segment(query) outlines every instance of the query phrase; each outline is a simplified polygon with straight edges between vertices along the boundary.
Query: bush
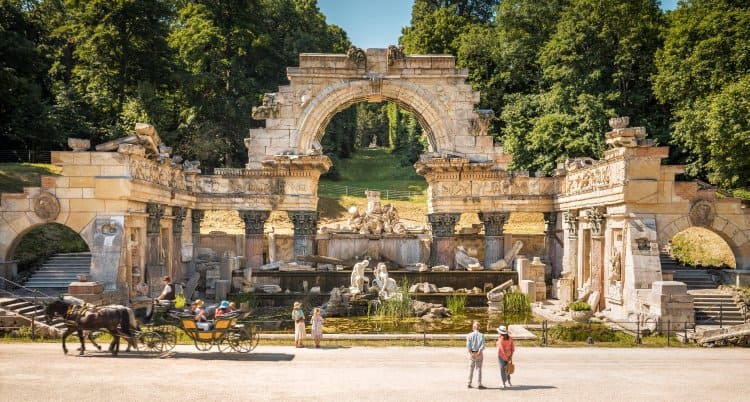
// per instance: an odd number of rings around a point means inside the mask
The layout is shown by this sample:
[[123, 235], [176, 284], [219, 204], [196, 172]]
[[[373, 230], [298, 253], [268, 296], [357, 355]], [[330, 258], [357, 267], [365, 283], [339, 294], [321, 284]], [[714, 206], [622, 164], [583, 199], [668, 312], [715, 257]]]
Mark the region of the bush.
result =
[[511, 291], [505, 293], [503, 300], [503, 312], [524, 313], [531, 312], [531, 302], [528, 296], [520, 292], [516, 291]]
[[591, 307], [588, 303], [580, 301], [576, 301], [569, 304], [569, 310], [574, 311], [591, 311]]
[[446, 304], [448, 309], [450, 310], [452, 314], [457, 315], [463, 315], [465, 312], [465, 307], [467, 299], [467, 295], [451, 295], [446, 298]]
[[600, 324], [591, 324], [593, 325], [579, 324], [569, 325], [563, 324], [552, 327], [549, 331], [550, 337], [557, 340], [575, 342], [583, 342], [587, 341], [590, 335], [594, 342], [613, 342], [618, 340], [618, 332]]

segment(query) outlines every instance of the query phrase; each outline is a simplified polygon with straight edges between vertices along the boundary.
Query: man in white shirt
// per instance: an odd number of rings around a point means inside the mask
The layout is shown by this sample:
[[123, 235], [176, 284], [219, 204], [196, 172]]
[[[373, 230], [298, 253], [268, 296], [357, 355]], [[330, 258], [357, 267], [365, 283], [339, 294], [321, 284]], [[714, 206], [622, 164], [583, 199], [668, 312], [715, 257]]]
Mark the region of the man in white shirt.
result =
[[478, 321], [474, 321], [472, 327], [473, 331], [466, 336], [466, 346], [469, 354], [470, 364], [470, 369], [468, 381], [468, 388], [472, 388], [472, 383], [474, 371], [476, 370], [478, 374], [478, 389], [486, 389], [482, 384], [482, 374], [483, 352], [485, 348], [485, 336], [479, 331], [480, 325]]

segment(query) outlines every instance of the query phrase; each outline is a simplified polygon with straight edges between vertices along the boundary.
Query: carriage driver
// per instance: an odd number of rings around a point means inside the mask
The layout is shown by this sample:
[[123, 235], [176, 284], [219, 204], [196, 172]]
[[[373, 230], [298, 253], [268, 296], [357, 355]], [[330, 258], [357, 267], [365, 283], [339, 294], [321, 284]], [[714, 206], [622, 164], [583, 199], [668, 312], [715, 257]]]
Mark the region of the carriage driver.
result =
[[168, 276], [164, 276], [162, 279], [164, 286], [162, 293], [154, 300], [160, 304], [170, 304], [174, 302], [175, 296], [175, 285], [171, 283], [171, 278]]

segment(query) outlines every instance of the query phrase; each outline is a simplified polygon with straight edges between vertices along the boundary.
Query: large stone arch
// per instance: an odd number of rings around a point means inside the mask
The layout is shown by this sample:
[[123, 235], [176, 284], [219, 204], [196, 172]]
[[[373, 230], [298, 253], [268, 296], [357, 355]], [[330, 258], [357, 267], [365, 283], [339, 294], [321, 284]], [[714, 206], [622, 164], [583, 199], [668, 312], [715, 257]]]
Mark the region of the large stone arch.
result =
[[265, 121], [265, 127], [251, 130], [245, 144], [248, 149], [248, 169], [262, 169], [263, 161], [275, 155], [308, 155], [320, 152], [320, 140], [327, 124], [333, 115], [354, 103], [362, 101], [377, 102], [387, 100], [395, 102], [415, 114], [426, 133], [433, 157], [462, 157], [473, 163], [494, 163], [503, 170], [510, 161], [500, 145], [494, 145], [492, 137], [486, 134], [492, 111], [474, 110], [479, 101], [479, 93], [465, 82], [468, 75], [466, 70], [456, 68], [454, 56], [447, 55], [404, 55], [397, 47], [387, 49], [352, 49], [346, 54], [300, 54], [300, 66], [287, 68], [290, 85], [279, 87], [278, 92], [265, 94], [262, 106], [253, 108], [253, 119]]
[[[381, 84], [379, 100], [392, 101], [413, 113], [423, 127], [430, 146], [430, 152], [445, 152], [454, 151], [454, 145], [452, 141], [454, 122], [450, 121], [450, 116], [440, 112], [449, 108], [442, 101], [433, 96], [424, 88], [408, 82], [392, 81], [386, 81]], [[336, 83], [310, 102], [302, 113], [298, 139], [296, 149], [309, 149], [313, 147], [314, 141], [320, 141], [331, 118], [337, 113], [356, 103], [371, 100], [372, 96], [371, 82], [365, 81]]]
[[7, 246], [3, 251], [4, 255], [0, 258], [9, 259], [14, 253], [24, 236], [25, 236], [36, 228], [51, 224], [57, 224], [66, 227], [78, 235], [85, 242], [88, 249], [91, 250], [92, 246], [91, 238], [86, 236], [82, 227], [78, 230], [66, 224], [54, 221], [47, 222], [40, 222], [27, 226], [20, 232], [13, 233], [14, 237], [9, 239]]

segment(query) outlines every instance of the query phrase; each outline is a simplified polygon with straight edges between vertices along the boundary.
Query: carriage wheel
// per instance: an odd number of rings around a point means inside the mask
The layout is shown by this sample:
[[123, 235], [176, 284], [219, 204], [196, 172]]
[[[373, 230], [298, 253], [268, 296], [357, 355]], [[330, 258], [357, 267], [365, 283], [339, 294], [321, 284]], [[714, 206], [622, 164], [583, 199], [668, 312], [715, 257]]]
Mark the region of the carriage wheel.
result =
[[164, 351], [168, 351], [172, 350], [176, 346], [177, 340], [177, 334], [173, 327], [164, 326], [159, 329], [159, 333], [160, 333], [163, 339], [163, 345]]
[[163, 349], [163, 340], [162, 336], [158, 333], [153, 331], [147, 331], [141, 333], [138, 337], [138, 341], [145, 351], [150, 352], [157, 353], [155, 352], [161, 353]]
[[196, 337], [194, 340], [195, 346], [197, 350], [202, 351], [207, 351], [211, 349], [213, 345], [213, 343], [209, 340], [200, 340]]
[[249, 353], [257, 347], [260, 337], [260, 332], [258, 326], [254, 329], [248, 328], [238, 328], [232, 331], [229, 338], [230, 345], [234, 351], [244, 353]]
[[227, 334], [221, 341], [217, 343], [217, 347], [220, 352], [225, 352], [231, 349], [232, 349], [232, 343], [230, 340], [232, 334]]

